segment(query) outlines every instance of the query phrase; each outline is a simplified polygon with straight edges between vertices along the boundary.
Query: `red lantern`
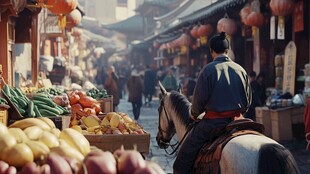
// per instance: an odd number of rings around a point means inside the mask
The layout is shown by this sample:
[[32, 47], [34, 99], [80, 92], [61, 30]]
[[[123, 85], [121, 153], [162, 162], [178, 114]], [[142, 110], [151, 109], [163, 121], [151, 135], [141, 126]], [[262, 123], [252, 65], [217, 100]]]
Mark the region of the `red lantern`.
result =
[[217, 24], [217, 31], [220, 32], [225, 32], [229, 35], [235, 34], [234, 33], [237, 31], [237, 27], [235, 22], [231, 19], [225, 17], [221, 19], [220, 19]]
[[81, 22], [82, 16], [79, 10], [76, 9], [74, 10], [70, 13], [67, 15], [66, 16], [66, 28], [69, 28], [70, 29], [76, 26]]
[[209, 36], [213, 31], [213, 28], [211, 24], [207, 24], [205, 25], [201, 25], [198, 30], [198, 35], [201, 37], [205, 36]]
[[249, 25], [245, 22], [247, 22], [246, 19], [251, 12], [252, 11], [250, 7], [249, 6], [245, 6], [247, 7], [242, 8], [239, 14], [241, 18], [241, 20], [245, 25]]
[[65, 14], [69, 14], [71, 12], [75, 9], [76, 9], [76, 8], [78, 4], [77, 0], [47, 0], [47, 5], [51, 5], [53, 7], [47, 8], [53, 13], [59, 15]]
[[270, 3], [270, 7], [274, 15], [280, 16], [284, 16], [290, 14], [293, 10], [294, 6], [294, 2], [291, 0], [271, 0]]
[[191, 34], [194, 38], [198, 38], [199, 37], [198, 32], [199, 27], [198, 26], [194, 26], [191, 30], [190, 32]]
[[247, 17], [246, 20], [246, 24], [250, 26], [252, 26], [261, 27], [264, 23], [264, 17], [261, 13], [252, 11]]
[[178, 44], [181, 46], [190, 46], [193, 42], [191, 37], [187, 34], [183, 33], [178, 39]]

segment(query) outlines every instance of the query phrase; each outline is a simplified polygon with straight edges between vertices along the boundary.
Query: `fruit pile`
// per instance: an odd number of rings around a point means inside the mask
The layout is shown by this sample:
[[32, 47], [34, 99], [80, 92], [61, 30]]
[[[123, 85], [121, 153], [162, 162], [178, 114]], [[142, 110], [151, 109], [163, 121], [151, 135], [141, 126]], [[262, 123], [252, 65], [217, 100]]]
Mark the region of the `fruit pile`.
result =
[[[87, 131], [86, 133], [89, 134], [100, 134], [98, 135], [105, 134], [145, 134], [145, 132], [141, 126], [135, 121], [130, 118], [126, 113], [116, 112], [110, 112], [105, 115], [105, 116], [101, 121], [97, 116], [93, 115], [85, 116], [80, 119], [80, 121], [82, 124], [82, 126], [85, 126]], [[79, 125], [76, 125], [71, 128], [75, 128]], [[77, 128], [80, 129], [82, 128]]]
[[[54, 153], [66, 158], [72, 159], [76, 161], [76, 163], [81, 164], [84, 158], [90, 151], [90, 145], [86, 138], [82, 134], [75, 130], [70, 128], [67, 128], [61, 131], [55, 127], [53, 121], [48, 118], [44, 117], [40, 117], [38, 118], [28, 118], [16, 121], [11, 125], [7, 128], [7, 127], [0, 123], [0, 160], [6, 163], [19, 169], [25, 166], [26, 164], [34, 162], [37, 164], [49, 164], [49, 154]], [[52, 168], [52, 165], [49, 167]]]
[[119, 149], [114, 152], [104, 151], [94, 148], [96, 149], [91, 150], [89, 143], [83, 135], [74, 129], [68, 128], [61, 131], [55, 127], [54, 123], [49, 119], [45, 117], [38, 118], [28, 118], [14, 122], [13, 124], [7, 127], [0, 123], [0, 174], [17, 174], [15, 173], [23, 174], [76, 174], [102, 174], [106, 173], [115, 174], [124, 174], [131, 173], [136, 174], [151, 173], [162, 174], [165, 172], [156, 163], [144, 160], [141, 154], [135, 150], [129, 150]]

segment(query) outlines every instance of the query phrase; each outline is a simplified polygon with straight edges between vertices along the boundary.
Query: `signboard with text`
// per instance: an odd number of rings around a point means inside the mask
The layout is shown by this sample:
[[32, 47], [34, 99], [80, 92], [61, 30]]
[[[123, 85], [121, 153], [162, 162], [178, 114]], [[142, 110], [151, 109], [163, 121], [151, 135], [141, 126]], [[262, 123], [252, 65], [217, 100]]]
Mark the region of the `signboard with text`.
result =
[[42, 9], [41, 14], [40, 12], [39, 24], [41, 24], [39, 30], [41, 34], [44, 34], [50, 36], [50, 35], [55, 36], [62, 36], [63, 32], [59, 26], [58, 23], [58, 16], [50, 12], [46, 9]]
[[300, 1], [296, 3], [294, 9], [294, 16], [293, 14], [294, 22], [294, 32], [299, 32], [304, 30], [304, 2], [302, 1]]
[[286, 47], [285, 50], [284, 66], [283, 83], [283, 93], [288, 92], [292, 95], [294, 95], [295, 91], [295, 83], [296, 65], [296, 51], [297, 51], [295, 43], [292, 41], [290, 41]]

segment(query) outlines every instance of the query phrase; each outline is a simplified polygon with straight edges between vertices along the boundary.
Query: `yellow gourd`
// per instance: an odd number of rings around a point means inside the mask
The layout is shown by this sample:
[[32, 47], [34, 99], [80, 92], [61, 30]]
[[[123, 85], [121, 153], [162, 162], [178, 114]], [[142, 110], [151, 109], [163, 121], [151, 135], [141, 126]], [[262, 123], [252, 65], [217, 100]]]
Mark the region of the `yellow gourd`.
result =
[[113, 128], [117, 128], [120, 122], [121, 118], [118, 114], [113, 114], [110, 121], [110, 126]]

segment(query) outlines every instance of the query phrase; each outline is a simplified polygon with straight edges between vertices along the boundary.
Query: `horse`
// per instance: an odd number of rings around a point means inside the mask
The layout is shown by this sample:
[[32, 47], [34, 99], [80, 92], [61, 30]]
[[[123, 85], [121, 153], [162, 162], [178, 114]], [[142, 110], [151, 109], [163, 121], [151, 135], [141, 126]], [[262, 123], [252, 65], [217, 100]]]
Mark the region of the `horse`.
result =
[[[268, 174], [272, 173], [287, 174], [294, 174], [299, 173], [298, 167], [294, 158], [290, 151], [280, 144], [272, 139], [263, 135], [249, 134], [237, 136], [231, 139], [223, 146], [217, 166], [219, 169], [214, 173], [233, 174], [254, 174], [261, 173]], [[186, 97], [178, 91], [167, 92], [163, 86], [159, 83], [161, 92], [160, 103], [158, 110], [159, 116], [158, 130], [156, 138], [159, 148], [166, 150], [169, 146], [174, 147], [169, 143], [175, 134], [177, 135], [178, 142], [181, 143], [188, 132], [189, 125], [193, 123], [190, 113], [191, 104]], [[206, 164], [202, 162], [197, 162], [199, 154], [201, 155], [202, 150], [201, 149], [198, 155], [197, 155], [194, 168], [192, 173], [207, 173], [204, 171], [197, 172], [195, 169], [203, 168]], [[212, 161], [212, 166], [214, 161]]]

